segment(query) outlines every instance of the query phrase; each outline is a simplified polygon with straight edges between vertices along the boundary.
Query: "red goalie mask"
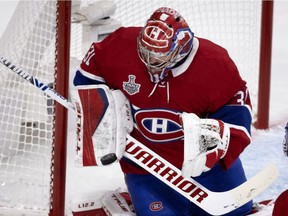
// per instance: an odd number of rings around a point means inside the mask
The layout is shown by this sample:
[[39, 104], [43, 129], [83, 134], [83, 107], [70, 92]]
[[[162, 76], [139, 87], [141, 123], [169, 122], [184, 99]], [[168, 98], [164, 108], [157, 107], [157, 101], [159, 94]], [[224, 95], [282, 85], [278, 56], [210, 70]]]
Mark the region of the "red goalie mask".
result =
[[184, 19], [179, 13], [172, 9], [167, 7], [163, 7], [156, 10], [148, 20], [146, 24], [142, 29], [139, 35], [138, 40], [138, 53], [141, 59], [146, 66], [153, 82], [157, 82], [162, 79], [166, 76], [168, 71], [177, 63], [183, 59], [192, 49], [193, 33]]

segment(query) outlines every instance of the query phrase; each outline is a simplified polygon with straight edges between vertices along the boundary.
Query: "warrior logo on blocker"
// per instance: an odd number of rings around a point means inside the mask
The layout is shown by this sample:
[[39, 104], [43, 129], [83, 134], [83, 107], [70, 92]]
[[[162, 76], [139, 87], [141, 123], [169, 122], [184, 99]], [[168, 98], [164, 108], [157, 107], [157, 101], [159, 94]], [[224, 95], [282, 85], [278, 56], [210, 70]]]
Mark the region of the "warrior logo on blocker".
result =
[[133, 75], [129, 75], [128, 78], [129, 79], [128, 82], [123, 82], [123, 88], [129, 95], [133, 95], [139, 92], [140, 88], [141, 85], [136, 83], [135, 82], [136, 77]]

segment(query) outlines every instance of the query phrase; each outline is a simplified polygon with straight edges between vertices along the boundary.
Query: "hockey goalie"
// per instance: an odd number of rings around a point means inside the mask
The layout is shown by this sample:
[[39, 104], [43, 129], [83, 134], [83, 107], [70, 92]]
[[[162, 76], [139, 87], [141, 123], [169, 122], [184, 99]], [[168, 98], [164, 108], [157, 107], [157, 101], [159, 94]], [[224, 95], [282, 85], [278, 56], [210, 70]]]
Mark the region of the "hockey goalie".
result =
[[[77, 70], [73, 81], [75, 88], [71, 94], [73, 103], [77, 116], [77, 165], [82, 166], [105, 166], [119, 161], [124, 174], [128, 191], [117, 191], [107, 192], [100, 200], [90, 201], [81, 201], [78, 206], [85, 207], [86, 212], [81, 213], [76, 209], [73, 215], [89, 215], [86, 211], [94, 211], [93, 215], [136, 215], [140, 216], [175, 215], [198, 215], [202, 216], [215, 215], [235, 216], [251, 214], [254, 191], [261, 192], [274, 178], [274, 168], [266, 170], [251, 181], [247, 180], [239, 156], [250, 143], [251, 105], [246, 82], [240, 77], [237, 67], [224, 48], [208, 40], [195, 36], [182, 16], [172, 8], [163, 7], [156, 10], [147, 21], [144, 27], [121, 27], [100, 42], [93, 42]], [[15, 65], [3, 59], [2, 63], [15, 72]], [[186, 191], [191, 192], [188, 197], [183, 195]], [[58, 95], [57, 100], [64, 99]]]
[[[130, 159], [122, 156], [126, 146], [126, 138], [128, 134], [180, 170], [182, 175], [174, 181], [179, 181], [185, 177], [197, 182], [213, 192], [225, 192], [238, 187], [247, 181], [243, 167], [239, 156], [250, 143], [251, 103], [246, 83], [240, 76], [237, 67], [224, 48], [208, 40], [196, 37], [182, 16], [172, 8], [163, 7], [156, 10], [142, 27], [121, 27], [100, 42], [93, 42], [78, 68], [73, 81], [75, 87], [74, 100], [78, 116], [77, 124], [79, 165], [88, 166], [105, 166], [118, 160], [125, 175], [125, 182], [134, 208], [130, 208], [129, 202], [119, 193], [110, 194], [110, 202], [123, 207], [117, 215], [134, 215], [142, 216], [165, 215], [210, 215], [215, 209], [212, 204], [205, 209], [200, 201], [210, 196], [200, 189], [200, 199], [192, 202]], [[252, 200], [248, 201], [232, 209], [226, 216], [246, 215], [252, 211]], [[153, 166], [154, 170], [160, 170], [165, 165], [156, 159], [147, 165]], [[162, 175], [172, 180], [176, 172], [168, 168]], [[137, 157], [146, 163], [152, 157], [144, 152]], [[186, 188], [181, 187], [183, 192], [197, 186], [193, 184]], [[228, 208], [222, 207], [223, 212]]]

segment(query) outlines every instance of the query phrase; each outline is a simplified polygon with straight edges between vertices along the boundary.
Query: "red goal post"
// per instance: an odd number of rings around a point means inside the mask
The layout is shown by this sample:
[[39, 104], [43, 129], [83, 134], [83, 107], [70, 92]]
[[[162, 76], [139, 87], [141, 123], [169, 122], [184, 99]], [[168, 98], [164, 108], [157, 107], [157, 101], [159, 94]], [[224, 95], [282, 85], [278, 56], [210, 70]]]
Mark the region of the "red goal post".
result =
[[258, 102], [257, 119], [254, 126], [258, 129], [269, 129], [269, 121], [270, 89], [271, 76], [272, 48], [272, 43], [273, 21], [273, 15], [274, 1], [272, 0], [270, 1], [262, 1], [261, 25], [261, 36], [260, 51], [260, 55], [259, 62], [260, 60], [259, 73], [258, 98]]
[[[66, 181], [66, 164], [67, 146], [68, 110], [59, 103], [55, 103], [55, 127], [54, 131], [55, 137], [52, 152], [53, 157], [51, 167], [51, 185], [50, 194], [51, 200], [49, 216], [58, 216], [65, 215], [65, 203]], [[58, 1], [57, 7], [58, 11], [56, 21], [56, 27], [58, 30], [56, 34], [56, 51], [55, 66], [56, 82], [55, 89], [58, 93], [68, 99], [69, 79], [70, 58], [70, 54], [71, 12], [71, 1]]]

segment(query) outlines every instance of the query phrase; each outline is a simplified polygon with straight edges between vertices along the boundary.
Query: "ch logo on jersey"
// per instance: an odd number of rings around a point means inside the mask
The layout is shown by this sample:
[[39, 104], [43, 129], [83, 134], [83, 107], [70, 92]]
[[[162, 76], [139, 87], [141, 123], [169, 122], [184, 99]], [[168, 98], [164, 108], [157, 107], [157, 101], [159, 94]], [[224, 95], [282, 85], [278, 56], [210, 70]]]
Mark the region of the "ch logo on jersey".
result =
[[136, 83], [135, 81], [136, 77], [133, 75], [129, 75], [128, 78], [128, 82], [123, 82], [123, 88], [129, 95], [133, 95], [139, 92], [141, 85]]
[[179, 113], [174, 112], [170, 110], [162, 109], [153, 109], [151, 110], [138, 110], [134, 115], [137, 126], [140, 131], [149, 141], [154, 142], [166, 142], [175, 141], [183, 138], [184, 135], [183, 132], [179, 117]]

